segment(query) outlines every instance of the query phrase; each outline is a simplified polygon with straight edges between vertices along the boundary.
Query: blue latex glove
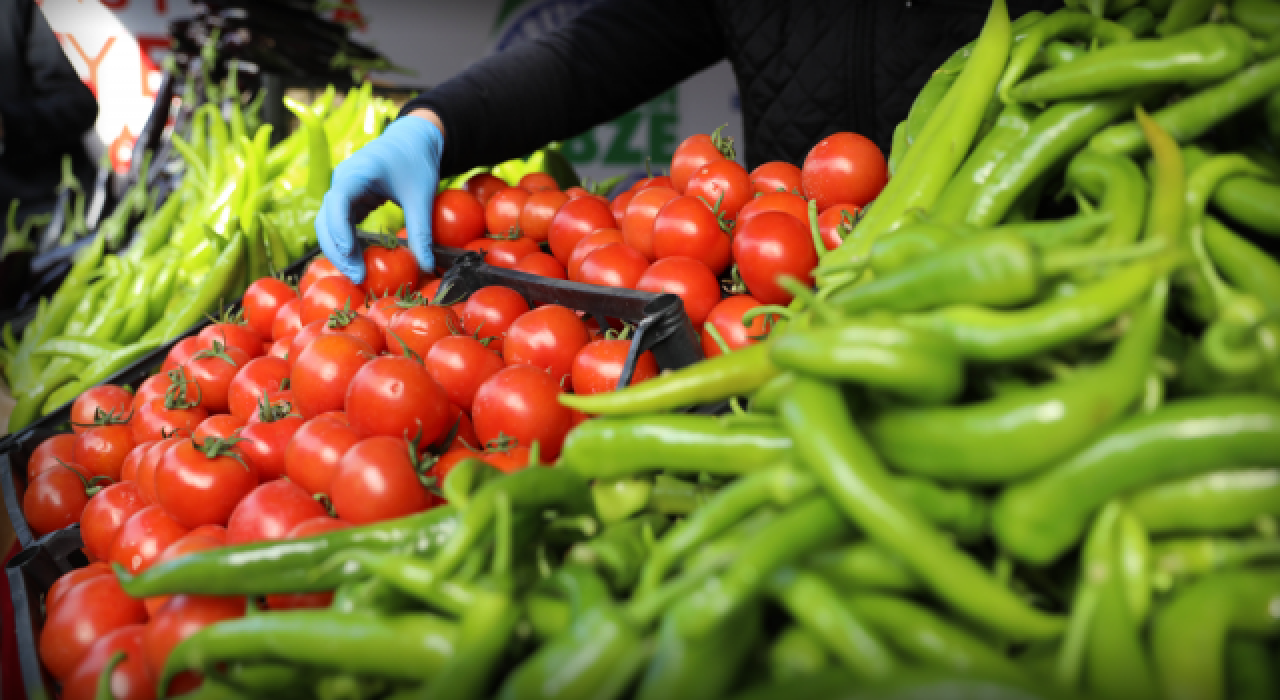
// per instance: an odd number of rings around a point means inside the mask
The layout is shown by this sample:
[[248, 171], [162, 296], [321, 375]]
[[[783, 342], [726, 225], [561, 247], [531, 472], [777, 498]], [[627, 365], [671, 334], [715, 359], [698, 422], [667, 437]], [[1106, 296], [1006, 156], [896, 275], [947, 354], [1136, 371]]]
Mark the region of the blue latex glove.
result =
[[408, 115], [395, 121], [377, 138], [337, 166], [315, 222], [318, 241], [324, 253], [340, 272], [357, 284], [363, 282], [366, 272], [355, 229], [367, 216], [388, 200], [396, 202], [404, 212], [409, 246], [423, 271], [434, 268], [431, 223], [432, 207], [438, 184], [443, 135], [434, 124], [424, 118]]

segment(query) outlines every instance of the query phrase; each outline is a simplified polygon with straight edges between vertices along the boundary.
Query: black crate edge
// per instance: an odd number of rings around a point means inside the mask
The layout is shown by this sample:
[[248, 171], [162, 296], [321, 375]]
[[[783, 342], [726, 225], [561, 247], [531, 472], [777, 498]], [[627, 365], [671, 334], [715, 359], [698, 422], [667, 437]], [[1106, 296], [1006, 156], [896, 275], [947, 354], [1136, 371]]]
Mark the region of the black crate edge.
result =
[[30, 700], [47, 700], [54, 697], [47, 687], [38, 652], [38, 631], [43, 625], [43, 597], [59, 577], [73, 569], [85, 567], [87, 563], [80, 551], [83, 545], [77, 525], [51, 534], [16, 555], [6, 566], [5, 572], [9, 582], [20, 668], [26, 695]]

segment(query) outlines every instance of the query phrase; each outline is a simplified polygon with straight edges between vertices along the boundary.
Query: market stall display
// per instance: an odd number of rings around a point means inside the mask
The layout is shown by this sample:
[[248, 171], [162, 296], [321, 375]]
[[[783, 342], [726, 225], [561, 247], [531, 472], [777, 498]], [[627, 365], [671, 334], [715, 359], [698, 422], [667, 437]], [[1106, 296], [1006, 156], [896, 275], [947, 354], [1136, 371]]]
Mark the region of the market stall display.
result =
[[[39, 648], [29, 650], [68, 697], [668, 698], [779, 697], [1237, 698], [1277, 695], [1280, 472], [1280, 267], [1274, 256], [1276, 149], [1280, 5], [1258, 1], [1087, 2], [1012, 20], [996, 0], [979, 37], [940, 67], [898, 129], [889, 159], [857, 134], [836, 134], [815, 145], [802, 167], [774, 162], [747, 173], [720, 131], [683, 142], [669, 170], [610, 197], [534, 172], [471, 173], [438, 194], [432, 219], [437, 243], [474, 251], [527, 282], [568, 278], [555, 298], [527, 299], [513, 289], [423, 277], [391, 237], [364, 249], [369, 278], [357, 287], [319, 258], [293, 288], [268, 276], [250, 286], [243, 320], [212, 324], [133, 394], [99, 387], [72, 410], [102, 425], [43, 441], [31, 456], [66, 488], [74, 515], [22, 557], [24, 591], [47, 588]], [[701, 337], [707, 360], [653, 377], [616, 313], [574, 302], [594, 287], [598, 294], [672, 293]], [[89, 431], [126, 427], [132, 444], [108, 457], [80, 457]], [[65, 540], [77, 524], [92, 565], [74, 568]], [[98, 466], [118, 456], [119, 481], [93, 494]]]

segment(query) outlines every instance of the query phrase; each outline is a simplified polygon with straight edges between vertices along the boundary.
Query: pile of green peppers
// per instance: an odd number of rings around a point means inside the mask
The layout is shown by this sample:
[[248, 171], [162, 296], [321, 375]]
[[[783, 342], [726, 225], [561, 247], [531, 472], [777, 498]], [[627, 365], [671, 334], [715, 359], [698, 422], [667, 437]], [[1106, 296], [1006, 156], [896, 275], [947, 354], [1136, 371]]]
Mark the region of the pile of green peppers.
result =
[[[132, 596], [336, 591], [328, 610], [263, 612], [206, 627], [175, 647], [160, 684], [189, 669], [206, 674], [191, 700], [267, 697], [457, 698], [1066, 698], [1207, 700], [1280, 697], [1280, 344], [1280, 265], [1263, 250], [1280, 221], [1274, 134], [1264, 126], [1277, 113], [1280, 7], [1274, 1], [1094, 0], [1012, 22], [997, 0], [979, 38], [941, 68], [900, 130], [892, 181], [839, 248], [822, 256], [815, 289], [790, 279], [796, 302], [755, 311], [778, 317], [767, 340], [611, 394], [561, 397], [565, 404], [595, 416], [570, 432], [557, 465], [502, 474], [476, 460], [459, 463], [441, 486], [448, 505], [407, 518], [285, 543], [261, 543], [195, 553], [119, 579]], [[685, 412], [686, 408], [725, 401], [732, 409], [722, 417]]]
[[[210, 84], [203, 105], [195, 109], [186, 135], [174, 132], [169, 138], [185, 165], [179, 186], [160, 204], [143, 179], [130, 189], [75, 257], [68, 276], [53, 297], [40, 300], [36, 314], [18, 339], [7, 324], [3, 330], [0, 363], [16, 402], [8, 427], [12, 433], [71, 401], [86, 389], [102, 382], [238, 298], [252, 281], [282, 270], [315, 246], [314, 220], [335, 164], [377, 136], [396, 109], [388, 100], [373, 97], [371, 83], [353, 89], [337, 108], [332, 87], [310, 107], [286, 100], [303, 127], [270, 148], [271, 125], [257, 124], [257, 104], [242, 108], [233, 70], [225, 85]], [[370, 225], [396, 231], [398, 210], [386, 206], [372, 215]], [[145, 211], [132, 240], [123, 248], [132, 214]]]

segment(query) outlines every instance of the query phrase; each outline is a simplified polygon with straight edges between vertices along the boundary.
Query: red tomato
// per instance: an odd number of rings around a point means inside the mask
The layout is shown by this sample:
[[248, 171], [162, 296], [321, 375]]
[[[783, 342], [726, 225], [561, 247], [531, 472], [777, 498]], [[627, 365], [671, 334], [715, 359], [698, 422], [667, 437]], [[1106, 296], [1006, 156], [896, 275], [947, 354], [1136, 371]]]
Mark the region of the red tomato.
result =
[[329, 411], [342, 410], [348, 385], [355, 375], [374, 355], [367, 343], [353, 336], [341, 334], [322, 335], [302, 351], [293, 367], [290, 381], [295, 400], [294, 407], [307, 419]]
[[134, 513], [120, 529], [111, 549], [110, 560], [122, 566], [132, 575], [148, 569], [171, 544], [187, 534], [188, 529], [175, 520], [160, 505], [150, 505]]
[[271, 338], [273, 324], [278, 311], [289, 301], [297, 298], [297, 293], [287, 283], [272, 277], [263, 277], [253, 282], [247, 289], [243, 298], [243, 305], [246, 325], [263, 339]]
[[809, 226], [807, 202], [801, 196], [784, 192], [772, 192], [756, 196], [742, 208], [737, 217], [736, 230], [740, 230], [743, 225], [757, 214], [767, 211], [780, 211], [790, 214], [807, 227]]
[[788, 275], [807, 285], [812, 285], [811, 271], [819, 263], [810, 229], [788, 214], [780, 212], [764, 212], [754, 217], [739, 230], [733, 240], [733, 252], [744, 282], [753, 297], [762, 303], [784, 305], [789, 304], [794, 295], [776, 283], [779, 276]]
[[540, 172], [532, 172], [524, 175], [518, 183], [519, 187], [531, 193], [535, 193], [541, 191], [557, 191], [560, 189], [558, 184], [552, 176], [546, 173]]
[[403, 354], [405, 346], [420, 358], [427, 355], [436, 342], [453, 334], [455, 330], [461, 327], [462, 323], [450, 307], [431, 304], [411, 307], [395, 316], [385, 334], [386, 347], [391, 354]]
[[539, 251], [526, 255], [517, 263], [513, 269], [544, 277], [563, 280], [567, 279], [565, 268], [551, 255]]
[[434, 279], [426, 282], [419, 288], [418, 292], [420, 296], [430, 301], [437, 301], [438, 294], [442, 281], [441, 279]]
[[701, 261], [718, 277], [728, 268], [730, 257], [730, 239], [722, 230], [719, 221], [709, 207], [697, 198], [683, 196], [671, 200], [663, 207], [654, 221], [653, 236], [653, 248], [656, 259], [677, 256], [691, 257]]
[[713, 307], [720, 301], [721, 292], [718, 280], [701, 261], [683, 256], [675, 256], [658, 260], [648, 267], [636, 285], [636, 289], [657, 294], [669, 293], [679, 296], [683, 303], [685, 312], [695, 328], [700, 328]]
[[636, 182], [631, 187], [631, 191], [638, 193], [643, 190], [660, 187], [674, 190], [674, 184], [671, 177], [666, 175], [659, 175], [647, 177]]
[[581, 238], [572, 251], [566, 269], [569, 279], [576, 281], [580, 281], [581, 264], [586, 257], [599, 248], [611, 244], [620, 243], [624, 241], [623, 235], [618, 229], [606, 228], [595, 231]]
[[[616, 390], [626, 359], [631, 347], [631, 341], [619, 339], [601, 339], [589, 343], [576, 355], [572, 368], [572, 387], [576, 394], [589, 395]], [[629, 386], [657, 376], [660, 371], [652, 352], [647, 351], [637, 358]]]
[[567, 264], [572, 251], [580, 239], [590, 233], [603, 228], [616, 228], [617, 225], [609, 205], [598, 198], [588, 196], [572, 200], [563, 205], [552, 220], [549, 230], [548, 239], [552, 254], [563, 264]]
[[135, 477], [135, 482], [145, 502], [149, 505], [154, 505], [158, 503], [155, 486], [155, 473], [164, 460], [169, 450], [185, 438], [179, 437], [174, 437], [163, 440], [153, 441], [139, 464]]
[[523, 235], [536, 242], [540, 242], [547, 239], [551, 222], [555, 215], [564, 204], [569, 201], [569, 196], [557, 190], [534, 191], [524, 205], [520, 214], [518, 225]]
[[98, 421], [99, 416], [127, 418], [133, 401], [133, 394], [125, 388], [108, 384], [103, 384], [86, 390], [75, 399], [72, 405], [70, 418], [72, 431], [77, 434], [86, 431]]
[[116, 700], [152, 700], [155, 696], [155, 678], [146, 662], [142, 642], [146, 625], [136, 624], [115, 629], [93, 643], [78, 666], [61, 688], [60, 700], [95, 700], [100, 676], [114, 654], [124, 652], [124, 658], [113, 670], [109, 680], [110, 697]]
[[725, 154], [717, 142], [719, 138], [718, 129], [716, 135], [696, 134], [689, 137], [677, 147], [672, 157], [670, 176], [673, 188], [683, 195], [690, 180], [703, 166], [711, 162], [726, 159]]
[[263, 338], [250, 328], [242, 323], [223, 322], [213, 324], [204, 328], [197, 336], [203, 343], [202, 349], [211, 347], [215, 340], [230, 348], [234, 347], [239, 348], [245, 352], [249, 359], [261, 356], [263, 352]]
[[509, 187], [506, 182], [497, 177], [487, 173], [482, 173], [469, 178], [465, 184], [465, 190], [475, 196], [480, 204], [484, 206], [494, 194]]
[[448, 431], [450, 415], [448, 397], [419, 360], [404, 357], [384, 356], [370, 361], [352, 379], [346, 395], [345, 412], [352, 428], [364, 436], [387, 436], [419, 441], [424, 446], [433, 443]]
[[28, 483], [41, 473], [53, 467], [59, 466], [59, 462], [74, 462], [74, 450], [76, 439], [75, 434], [58, 434], [50, 437], [41, 442], [29, 457], [27, 465], [27, 479]]
[[365, 316], [357, 313], [336, 312], [321, 326], [321, 334], [329, 334], [340, 333], [355, 336], [366, 342], [373, 350], [376, 355], [386, 350], [384, 330], [379, 328], [376, 322]]
[[[240, 500], [259, 484], [259, 471], [253, 462], [240, 454], [245, 444], [239, 443], [237, 451], [224, 450], [211, 457], [189, 440], [184, 440], [168, 451], [156, 470], [155, 483], [157, 501], [174, 520], [188, 529], [209, 524], [224, 525]], [[206, 448], [210, 443], [202, 443]]]
[[36, 535], [41, 536], [70, 525], [79, 520], [88, 500], [88, 481], [92, 476], [86, 468], [72, 462], [42, 472], [29, 484], [23, 496], [23, 513], [31, 529]]
[[76, 586], [85, 581], [100, 576], [115, 576], [109, 562], [103, 561], [95, 561], [80, 569], [74, 569], [60, 576], [51, 586], [45, 596], [46, 619], [52, 618], [63, 597]]
[[653, 248], [653, 234], [654, 222], [662, 208], [670, 201], [680, 196], [675, 190], [665, 187], [652, 187], [637, 191], [635, 196], [628, 205], [624, 216], [621, 220], [621, 226], [624, 242], [641, 253], [651, 261], [655, 259]]
[[[266, 596], [267, 607], [271, 610], [304, 609], [320, 609], [330, 607], [334, 593], [330, 592], [321, 592], [286, 594], [270, 594]], [[288, 533], [287, 539], [298, 539], [326, 533], [351, 527], [351, 524], [343, 520], [326, 516], [301, 522]]]
[[[225, 596], [175, 595], [160, 609], [148, 625], [142, 641], [146, 665], [157, 678], [161, 676], [165, 663], [173, 649], [182, 641], [214, 623], [244, 616], [246, 609], [246, 599], [241, 596]], [[169, 685], [170, 696], [192, 691], [199, 683], [198, 675], [187, 670], [174, 678]]]
[[486, 257], [494, 242], [494, 239], [486, 235], [485, 237], [479, 238], [468, 243], [464, 247], [465, 250], [479, 253]]
[[462, 306], [459, 316], [465, 333], [483, 338], [492, 337], [496, 339], [488, 346], [496, 352], [501, 353], [508, 329], [517, 317], [529, 310], [528, 302], [518, 292], [507, 287], [497, 286], [483, 287], [473, 293]]
[[861, 211], [859, 207], [848, 204], [837, 204], [821, 212], [818, 220], [820, 233], [827, 251], [837, 249], [845, 238], [850, 235]]
[[298, 283], [298, 295], [303, 296], [317, 280], [327, 277], [341, 276], [341, 272], [326, 257], [322, 255], [315, 258], [308, 266]]
[[131, 407], [131, 412], [136, 415], [138, 410], [155, 398], [164, 398], [175, 382], [186, 383], [186, 388], [181, 397], [185, 401], [193, 404], [198, 403], [201, 397], [200, 390], [185, 367], [178, 367], [168, 372], [155, 375], [148, 378], [140, 385], [134, 397]]
[[274, 420], [250, 423], [241, 432], [242, 442], [237, 444], [238, 451], [242, 453], [249, 466], [257, 471], [261, 480], [265, 481], [286, 476], [285, 451], [290, 441], [305, 422], [302, 417], [295, 415], [287, 415]]
[[147, 506], [135, 484], [131, 483], [116, 483], [101, 491], [89, 500], [80, 517], [81, 534], [85, 547], [97, 560], [104, 561], [108, 559], [112, 544], [119, 530], [132, 515]]
[[106, 476], [114, 482], [119, 480], [124, 460], [135, 445], [129, 426], [124, 424], [114, 424], [95, 427], [78, 435], [73, 453], [73, 461], [87, 469], [92, 476]]
[[[402, 310], [400, 298], [394, 295], [389, 295], [374, 300], [370, 300], [363, 315], [373, 322], [380, 332], [384, 334], [392, 318]], [[385, 336], [381, 344], [385, 347]]]
[[687, 184], [683, 194], [687, 196], [699, 197], [727, 220], [734, 220], [743, 206], [747, 204], [755, 194], [748, 172], [736, 162], [722, 159], [710, 162], [697, 171]]
[[66, 593], [46, 621], [39, 638], [39, 655], [46, 669], [57, 679], [66, 681], [87, 654], [94, 643], [114, 630], [131, 625], [139, 625], [147, 622], [147, 614], [142, 602], [125, 594], [114, 576], [95, 576], [78, 584]]
[[291, 344], [294, 336], [286, 336], [272, 343], [266, 355], [272, 357], [285, 360], [287, 361], [289, 356]]
[[228, 401], [230, 413], [245, 424], [256, 411], [258, 403], [266, 390], [269, 400], [275, 400], [275, 394], [281, 390], [290, 377], [290, 362], [274, 357], [262, 357], [250, 361], [241, 368], [232, 381], [228, 390]]
[[564, 437], [573, 424], [573, 412], [558, 401], [561, 390], [560, 383], [544, 370], [527, 366], [509, 366], [492, 376], [478, 389], [473, 404], [472, 417], [478, 439], [485, 444], [496, 439], [502, 434], [514, 438], [519, 446], [529, 447], [537, 440], [543, 460], [551, 462], [559, 456]]
[[341, 460], [346, 451], [361, 440], [360, 435], [343, 420], [336, 419], [337, 413], [324, 413], [302, 424], [285, 450], [285, 475], [310, 494], [329, 493], [330, 483], [340, 467]]
[[295, 360], [307, 346], [318, 337], [323, 334], [328, 320], [322, 320], [320, 321], [315, 321], [306, 325], [294, 336], [290, 343], [288, 354], [290, 365], [294, 364]]
[[[759, 342], [752, 337], [766, 335], [772, 323], [767, 321], [765, 316], [759, 316], [753, 319], [749, 327], [742, 324], [743, 315], [750, 310], [761, 305], [756, 299], [746, 295], [734, 295], [723, 300], [709, 313], [706, 323], [714, 326], [732, 351]], [[702, 331], [702, 346], [705, 357], [710, 358], [722, 354], [719, 346], [704, 327]]]
[[561, 384], [570, 373], [574, 356], [590, 340], [585, 324], [574, 311], [560, 305], [546, 305], [522, 315], [510, 327], [502, 355], [506, 366], [527, 365], [549, 372], [552, 379]]
[[619, 194], [612, 199], [610, 203], [611, 211], [615, 219], [621, 226], [627, 207], [636, 194], [636, 190], [628, 190]]
[[514, 238], [501, 238], [491, 241], [484, 259], [488, 264], [509, 269], [514, 268], [523, 257], [540, 251], [537, 243], [529, 238], [521, 236]]
[[196, 382], [200, 390], [200, 406], [210, 413], [226, 413], [229, 409], [229, 391], [232, 381], [242, 368], [251, 360], [251, 356], [240, 348], [233, 346], [223, 346], [220, 341], [215, 340], [209, 347], [193, 356], [186, 365], [187, 374]]
[[291, 530], [303, 521], [328, 515], [323, 506], [298, 485], [286, 479], [277, 479], [260, 485], [245, 497], [232, 513], [227, 526], [227, 546], [259, 541], [284, 539]]
[[840, 203], [863, 207], [876, 198], [888, 180], [887, 163], [881, 151], [872, 141], [858, 134], [846, 132], [840, 132], [827, 137], [814, 146], [806, 157], [802, 169], [803, 192], [807, 198], [816, 200], [820, 212]]
[[630, 289], [634, 289], [650, 262], [641, 254], [623, 243], [612, 243], [590, 253], [583, 261], [579, 271], [579, 281], [589, 284]]
[[366, 269], [366, 278], [360, 286], [366, 296], [378, 296], [416, 289], [420, 273], [417, 260], [409, 248], [401, 246], [391, 247], [379, 244], [365, 246], [362, 254]]
[[435, 381], [443, 388], [451, 403], [469, 412], [477, 389], [482, 383], [505, 366], [502, 358], [473, 337], [458, 335], [444, 338], [437, 342], [425, 358], [425, 366]]
[[439, 245], [453, 247], [461, 247], [485, 234], [484, 206], [472, 193], [465, 190], [449, 189], [438, 194], [435, 200], [432, 219], [433, 240]]
[[436, 498], [422, 485], [420, 466], [410, 460], [409, 450], [404, 439], [385, 436], [373, 436], [362, 441], [350, 449], [343, 457], [340, 470], [333, 480], [330, 493], [335, 510], [342, 519], [355, 525], [359, 525], [391, 519], [425, 510], [436, 504]]
[[197, 442], [203, 442], [209, 438], [219, 438], [225, 440], [232, 439], [240, 429], [244, 427], [245, 422], [231, 414], [218, 414], [207, 418], [195, 429], [191, 438]]
[[121, 467], [121, 482], [136, 482], [137, 478], [137, 473], [142, 460], [154, 443], [149, 442], [135, 445], [134, 449], [130, 451]]
[[343, 309], [355, 310], [365, 303], [366, 297], [365, 292], [343, 276], [325, 278], [316, 282], [301, 298], [300, 316], [303, 326], [320, 320], [327, 320], [333, 312]]
[[301, 330], [302, 326], [300, 313], [301, 309], [301, 299], [291, 299], [280, 307], [273, 321], [271, 331], [271, 340], [278, 341], [283, 338], [291, 337]]
[[136, 443], [159, 440], [170, 435], [190, 436], [197, 426], [208, 416], [208, 412], [202, 406], [188, 406], [182, 403], [170, 403], [164, 398], [156, 398], [136, 410], [130, 425], [133, 438]]
[[781, 192], [799, 195], [803, 192], [801, 169], [789, 163], [780, 161], [773, 161], [761, 165], [751, 172], [750, 178], [754, 191], [762, 194]]
[[197, 335], [185, 338], [177, 342], [170, 350], [156, 375], [164, 375], [181, 366], [185, 366], [192, 356], [208, 347], [207, 343]]
[[486, 228], [489, 233], [495, 235], [504, 235], [514, 230], [518, 231], [521, 212], [531, 195], [528, 191], [517, 187], [510, 187], [496, 193], [490, 198], [485, 207], [485, 216]]

